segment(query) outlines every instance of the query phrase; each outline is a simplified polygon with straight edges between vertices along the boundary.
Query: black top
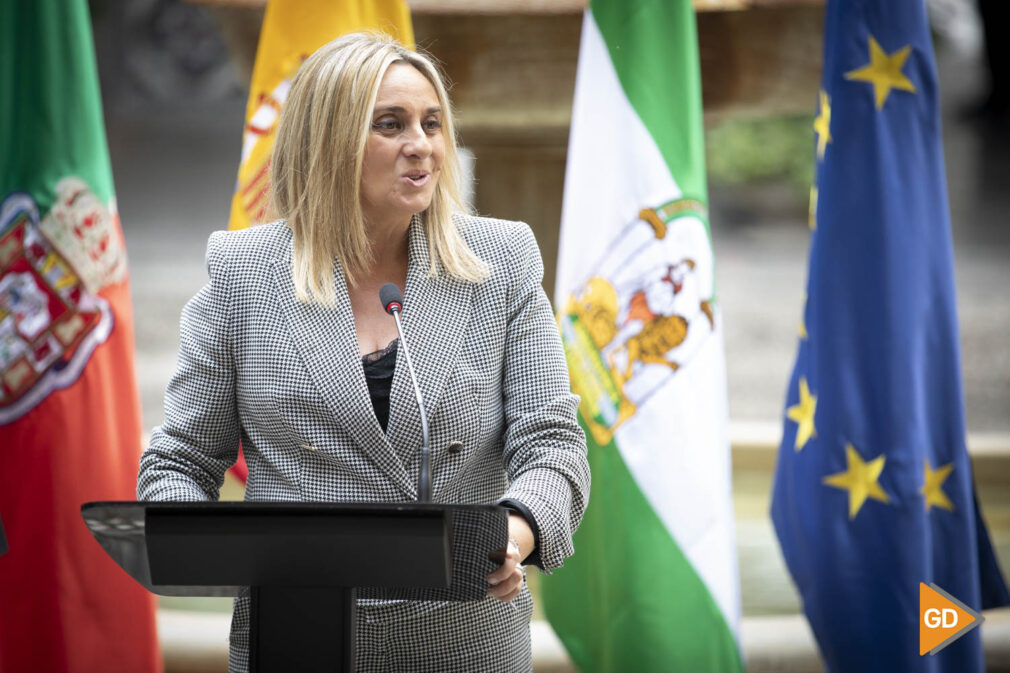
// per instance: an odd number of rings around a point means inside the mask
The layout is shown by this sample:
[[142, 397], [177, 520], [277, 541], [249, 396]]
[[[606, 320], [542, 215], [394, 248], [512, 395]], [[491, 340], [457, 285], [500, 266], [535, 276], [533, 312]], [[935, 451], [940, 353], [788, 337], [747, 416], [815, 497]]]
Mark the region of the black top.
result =
[[386, 431], [388, 425], [389, 411], [389, 400], [395, 367], [398, 348], [398, 339], [394, 339], [384, 349], [370, 353], [362, 357], [362, 362], [367, 385], [376, 416], [383, 430]]

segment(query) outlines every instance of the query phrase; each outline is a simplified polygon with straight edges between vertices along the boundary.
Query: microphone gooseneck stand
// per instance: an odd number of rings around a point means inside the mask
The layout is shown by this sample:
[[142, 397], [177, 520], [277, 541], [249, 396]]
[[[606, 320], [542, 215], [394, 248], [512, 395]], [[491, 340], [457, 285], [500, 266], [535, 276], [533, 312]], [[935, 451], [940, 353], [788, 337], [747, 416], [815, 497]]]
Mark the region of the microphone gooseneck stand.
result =
[[422, 433], [421, 462], [418, 489], [419, 502], [431, 502], [432, 480], [431, 476], [429, 434], [427, 417], [422, 397], [410, 356], [409, 351], [402, 327], [400, 316], [402, 310], [403, 296], [399, 288], [394, 283], [386, 283], [380, 289], [380, 300], [386, 312], [393, 316], [397, 330], [420, 413]]

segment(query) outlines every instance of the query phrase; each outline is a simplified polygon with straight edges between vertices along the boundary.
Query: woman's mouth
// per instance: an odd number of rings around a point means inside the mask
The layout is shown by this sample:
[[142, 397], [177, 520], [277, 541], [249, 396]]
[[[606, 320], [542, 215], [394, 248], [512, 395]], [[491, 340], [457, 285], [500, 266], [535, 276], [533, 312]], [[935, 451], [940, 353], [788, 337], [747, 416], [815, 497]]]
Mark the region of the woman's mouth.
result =
[[419, 187], [427, 184], [430, 179], [430, 173], [422, 171], [410, 171], [402, 176], [403, 180], [412, 186]]

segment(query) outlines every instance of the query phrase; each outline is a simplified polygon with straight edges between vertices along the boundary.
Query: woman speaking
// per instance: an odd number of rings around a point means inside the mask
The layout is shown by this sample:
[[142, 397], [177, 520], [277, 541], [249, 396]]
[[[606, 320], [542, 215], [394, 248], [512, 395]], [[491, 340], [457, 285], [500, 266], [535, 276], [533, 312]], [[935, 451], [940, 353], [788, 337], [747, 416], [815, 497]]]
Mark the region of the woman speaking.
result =
[[[429, 420], [433, 501], [441, 503], [499, 503], [510, 509], [506, 561], [488, 577], [487, 598], [474, 602], [359, 601], [356, 637], [357, 671], [529, 671], [531, 598], [523, 575], [523, 561], [548, 572], [573, 552], [572, 537], [586, 507], [590, 481], [584, 436], [576, 420], [577, 399], [570, 391], [565, 358], [551, 309], [541, 286], [543, 266], [533, 234], [525, 224], [465, 215], [460, 198], [460, 172], [451, 108], [442, 79], [431, 61], [385, 37], [354, 33], [323, 46], [301, 65], [280, 118], [271, 166], [272, 206], [282, 220], [242, 231], [213, 233], [206, 252], [209, 281], [182, 311], [179, 363], [166, 393], [164, 424], [154, 430], [140, 467], [137, 499], [149, 501], [215, 500], [241, 443], [249, 466], [246, 500], [394, 502], [416, 501], [422, 424], [394, 322], [379, 301], [379, 289], [388, 282], [404, 288], [403, 321]], [[246, 671], [249, 645], [249, 601], [236, 598], [231, 637], [230, 671]]]

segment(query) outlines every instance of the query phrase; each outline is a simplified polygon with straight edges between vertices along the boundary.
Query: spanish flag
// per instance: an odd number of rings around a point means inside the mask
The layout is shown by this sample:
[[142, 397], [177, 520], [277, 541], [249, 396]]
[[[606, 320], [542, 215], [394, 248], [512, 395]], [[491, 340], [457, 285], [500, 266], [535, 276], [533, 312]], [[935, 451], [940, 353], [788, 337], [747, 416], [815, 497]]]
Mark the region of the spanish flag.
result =
[[366, 30], [386, 32], [413, 49], [413, 34], [408, 7], [404, 0], [349, 0], [342, 2], [327, 0], [270, 0], [266, 9], [252, 79], [246, 113], [241, 160], [228, 229], [241, 229], [265, 221], [269, 216], [267, 212], [269, 164], [274, 142], [277, 120], [294, 76], [303, 61], [321, 46], [345, 33]]
[[[269, 0], [262, 25], [246, 111], [241, 158], [229, 222], [229, 230], [241, 229], [268, 221], [269, 170], [278, 119], [295, 74], [301, 65], [315, 50], [343, 34], [368, 30], [388, 33], [409, 48], [413, 48], [414, 41], [409, 9], [404, 0], [345, 0], [341, 2], [330, 0]], [[230, 472], [244, 484], [249, 472], [242, 453]]]

